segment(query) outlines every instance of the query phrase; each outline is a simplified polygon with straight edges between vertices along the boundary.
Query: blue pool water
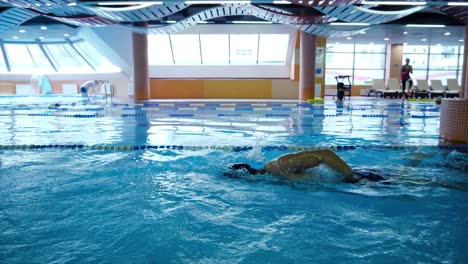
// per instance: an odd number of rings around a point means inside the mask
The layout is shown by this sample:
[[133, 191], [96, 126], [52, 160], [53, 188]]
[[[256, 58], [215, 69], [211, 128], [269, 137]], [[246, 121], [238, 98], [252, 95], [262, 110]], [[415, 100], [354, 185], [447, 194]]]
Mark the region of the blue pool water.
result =
[[[192, 102], [185, 104], [166, 102], [143, 105], [62, 105], [56, 110], [43, 105], [18, 106], [16, 102], [0, 104], [0, 262], [11, 263], [329, 263], [463, 263], [467, 259], [468, 211], [468, 159], [464, 146], [438, 148], [438, 107], [430, 103], [371, 100], [354, 100], [339, 106], [328, 100], [323, 104], [304, 106], [292, 102]], [[319, 178], [309, 182], [292, 182], [279, 180], [269, 176], [230, 178], [221, 174], [230, 163], [246, 162], [260, 168], [266, 161], [296, 150], [321, 146], [335, 148], [338, 154], [353, 167], [371, 169], [387, 176], [391, 184], [373, 183], [348, 184], [339, 182], [334, 173], [322, 167], [318, 168]]]

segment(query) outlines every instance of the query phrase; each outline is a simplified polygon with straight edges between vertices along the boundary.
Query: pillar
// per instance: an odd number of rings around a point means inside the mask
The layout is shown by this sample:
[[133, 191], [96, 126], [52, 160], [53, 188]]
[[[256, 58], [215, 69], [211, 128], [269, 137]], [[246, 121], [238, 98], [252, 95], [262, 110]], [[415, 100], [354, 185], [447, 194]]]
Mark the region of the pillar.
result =
[[442, 102], [440, 112], [440, 123], [439, 136], [441, 140], [441, 144], [448, 144], [457, 143], [468, 144], [468, 126], [467, 128], [468, 120], [468, 64], [468, 25], [465, 25], [464, 46], [464, 57], [462, 75], [462, 80], [460, 96], [461, 100], [453, 99], [443, 99]]
[[[147, 34], [132, 33], [133, 45], [133, 59], [134, 93], [134, 98], [136, 101], [141, 100], [150, 100], [150, 84], [149, 80], [148, 57], [148, 49]], [[148, 22], [138, 22], [133, 25], [141, 27], [146, 27]]]
[[315, 35], [310, 34], [300, 31], [300, 58], [299, 81], [299, 99], [302, 100], [313, 99], [315, 96], [315, 68], [316, 46], [316, 39]]
[[463, 56], [464, 56], [462, 72], [462, 80], [460, 98], [468, 99], [468, 25], [465, 25], [464, 38], [464, 52]]
[[388, 80], [390, 78], [395, 78], [400, 79], [400, 75], [401, 71], [402, 63], [405, 58], [403, 58], [403, 45], [401, 44], [392, 44], [387, 46], [387, 50], [386, 69], [388, 69], [385, 73], [385, 80]]

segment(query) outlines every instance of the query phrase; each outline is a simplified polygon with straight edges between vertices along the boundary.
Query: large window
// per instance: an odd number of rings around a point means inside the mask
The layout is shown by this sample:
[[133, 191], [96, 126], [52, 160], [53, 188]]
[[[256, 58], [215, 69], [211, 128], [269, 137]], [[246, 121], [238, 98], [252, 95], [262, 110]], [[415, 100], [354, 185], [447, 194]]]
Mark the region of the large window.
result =
[[289, 41], [289, 34], [175, 34], [171, 35], [149, 35], [148, 38], [149, 54], [149, 65], [285, 65], [286, 63]]
[[413, 72], [412, 77], [416, 79], [434, 80], [439, 78], [445, 86], [447, 79], [457, 79], [461, 82], [463, 55], [462, 57], [463, 47], [459, 46], [427, 45], [405, 45], [404, 48], [403, 60], [410, 59], [410, 63], [413, 67]]
[[12, 72], [17, 73], [30, 73], [40, 71], [49, 71], [53, 70], [51, 65], [37, 44], [5, 44], [5, 49], [8, 55], [8, 59], [10, 66]]
[[84, 41], [79, 41], [75, 43], [73, 43], [73, 45], [79, 53], [83, 56], [85, 60], [89, 62], [97, 72], [119, 72], [120, 70], [119, 68], [115, 66], [106, 58], [93, 47], [93, 46], [88, 43]]
[[331, 85], [336, 83], [335, 77], [339, 75], [347, 75], [351, 76], [352, 85], [367, 85], [372, 84], [372, 79], [383, 79], [385, 74], [386, 54], [386, 45], [376, 45], [370, 44], [366, 45], [358, 44], [328, 44], [327, 47], [326, 72], [326, 84]]
[[208, 35], [210, 34], [201, 34], [200, 37], [201, 48], [202, 60], [201, 58], [202, 64], [211, 65], [225, 65], [229, 64], [229, 35], [223, 34], [225, 35], [219, 34], [221, 35], [214, 34]]
[[[0, 73], [9, 73], [6, 65], [7, 60], [11, 73], [37, 74], [66, 73], [120, 72], [120, 68], [113, 65], [101, 54], [92, 46], [81, 40], [74, 42], [64, 41], [43, 43], [38, 41], [21, 42], [15, 41], [6, 41], [0, 42]], [[2, 48], [6, 54], [6, 59], [3, 55]]]
[[64, 72], [75, 72], [80, 71], [89, 72], [93, 71], [91, 67], [86, 62], [69, 44], [48, 44], [43, 46], [46, 51], [59, 71]]

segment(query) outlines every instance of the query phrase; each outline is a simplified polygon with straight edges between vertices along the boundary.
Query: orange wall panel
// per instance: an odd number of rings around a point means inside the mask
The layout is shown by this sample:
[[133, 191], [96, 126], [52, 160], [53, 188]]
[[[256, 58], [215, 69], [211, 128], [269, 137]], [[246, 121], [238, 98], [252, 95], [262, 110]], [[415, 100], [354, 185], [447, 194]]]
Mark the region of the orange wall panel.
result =
[[16, 94], [16, 83], [12, 82], [0, 82], [0, 94]]
[[272, 79], [259, 79], [257, 80], [204, 80], [204, 98], [214, 98], [253, 99], [272, 99]]
[[150, 99], [177, 98], [204, 98], [203, 88], [204, 80], [178, 80], [156, 79], [150, 79]]

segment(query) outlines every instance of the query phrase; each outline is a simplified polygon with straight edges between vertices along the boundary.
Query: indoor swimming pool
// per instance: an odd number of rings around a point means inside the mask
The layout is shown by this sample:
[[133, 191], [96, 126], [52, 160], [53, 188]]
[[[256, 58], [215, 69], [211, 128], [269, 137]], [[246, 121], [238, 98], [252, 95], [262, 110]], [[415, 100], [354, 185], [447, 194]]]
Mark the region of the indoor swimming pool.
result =
[[[467, 258], [468, 208], [467, 145], [439, 146], [439, 107], [432, 102], [373, 99], [354, 99], [337, 105], [331, 99], [312, 104], [294, 101], [158, 101], [134, 104], [122, 102], [109, 105], [100, 102], [84, 105], [76, 100], [43, 103], [0, 100], [0, 261], [7, 263], [287, 263], [463, 263]], [[231, 163], [248, 163], [257, 168], [280, 155], [301, 150], [331, 148], [353, 168], [371, 170], [385, 177], [389, 184], [378, 182], [343, 183], [337, 174], [321, 165], [315, 169], [316, 177], [307, 181], [287, 181], [267, 175], [230, 177], [222, 175]]]

